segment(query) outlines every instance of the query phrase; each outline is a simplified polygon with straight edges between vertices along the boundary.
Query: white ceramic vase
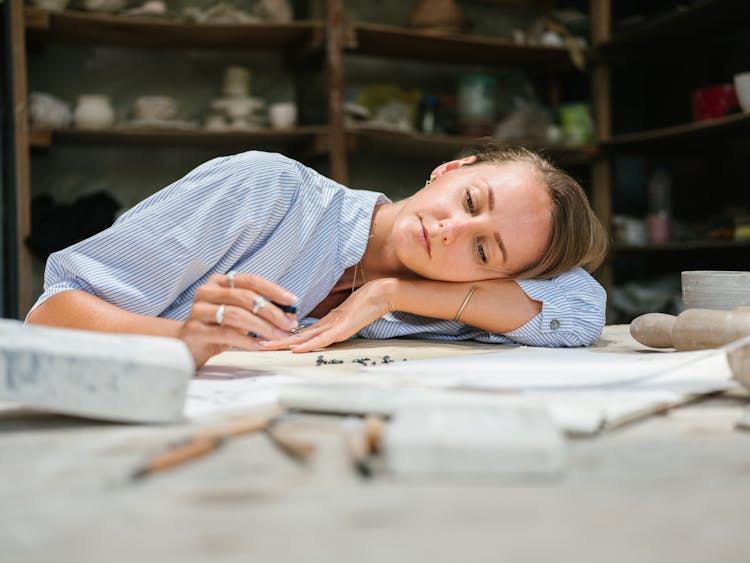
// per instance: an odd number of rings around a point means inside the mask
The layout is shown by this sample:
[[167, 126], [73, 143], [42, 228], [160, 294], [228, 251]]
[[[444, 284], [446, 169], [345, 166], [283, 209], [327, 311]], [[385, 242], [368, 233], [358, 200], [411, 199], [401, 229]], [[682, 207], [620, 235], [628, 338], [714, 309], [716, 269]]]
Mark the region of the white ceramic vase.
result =
[[77, 104], [74, 113], [74, 123], [77, 128], [92, 130], [105, 129], [112, 126], [115, 121], [115, 114], [109, 96], [98, 94], [84, 94], [79, 96]]

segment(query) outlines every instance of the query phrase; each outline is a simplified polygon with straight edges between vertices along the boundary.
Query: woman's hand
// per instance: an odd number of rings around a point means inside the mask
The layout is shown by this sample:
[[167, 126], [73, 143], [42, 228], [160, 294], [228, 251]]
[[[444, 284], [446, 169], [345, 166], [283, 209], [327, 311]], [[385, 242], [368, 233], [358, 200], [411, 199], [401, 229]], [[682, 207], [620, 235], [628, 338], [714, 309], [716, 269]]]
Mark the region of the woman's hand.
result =
[[281, 339], [262, 343], [261, 348], [267, 350], [291, 349], [295, 353], [307, 352], [345, 340], [389, 312], [393, 310], [391, 299], [395, 294], [397, 288], [398, 280], [394, 278], [382, 278], [366, 283], [349, 296], [343, 303], [331, 311], [321, 319], [296, 335]]
[[[192, 354], [197, 367], [201, 366], [212, 356], [232, 347], [253, 350], [261, 349], [260, 340], [277, 340], [287, 337], [289, 331], [297, 326], [296, 316], [282, 311], [270, 301], [285, 305], [293, 305], [298, 299], [276, 284], [258, 276], [231, 272], [227, 275], [215, 275], [196, 290], [193, 303], [188, 317], [179, 330], [178, 337], [185, 342]], [[252, 337], [247, 333], [254, 333], [258, 338]]]

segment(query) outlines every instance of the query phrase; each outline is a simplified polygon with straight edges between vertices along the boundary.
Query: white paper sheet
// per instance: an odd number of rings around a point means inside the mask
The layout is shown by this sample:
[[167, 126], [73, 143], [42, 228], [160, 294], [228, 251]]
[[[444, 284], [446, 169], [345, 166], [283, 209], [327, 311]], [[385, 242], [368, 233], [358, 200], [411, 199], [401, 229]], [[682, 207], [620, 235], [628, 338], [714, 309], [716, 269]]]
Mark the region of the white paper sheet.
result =
[[[469, 389], [517, 391], [551, 391], [570, 392], [587, 389], [599, 389], [650, 384], [655, 377], [675, 372], [690, 380], [701, 377], [711, 382], [724, 381], [732, 376], [722, 350], [707, 350], [691, 352], [666, 352], [620, 353], [598, 352], [594, 349], [578, 348], [542, 348], [520, 347], [514, 350], [486, 354], [380, 365], [366, 369], [369, 376], [375, 376], [381, 383], [390, 380], [398, 383]], [[660, 379], [661, 385], [668, 385], [669, 379]], [[671, 380], [672, 384], [677, 386], [677, 380]]]
[[222, 413], [227, 413], [276, 405], [282, 388], [287, 385], [301, 382], [298, 377], [272, 374], [272, 372], [227, 366], [209, 366], [203, 367], [189, 384], [184, 412], [186, 418], [195, 419]]
[[385, 364], [326, 376], [317, 371], [314, 377], [287, 374], [269, 375], [269, 371], [257, 371], [226, 366], [207, 366], [189, 386], [186, 416], [193, 418], [223, 412], [275, 405], [283, 395], [307, 401], [328, 412], [377, 413], [389, 414], [400, 402], [413, 398], [415, 393], [442, 390], [449, 393], [468, 392], [486, 396], [517, 394], [529, 396], [546, 404], [560, 428], [571, 434], [590, 434], [682, 403], [697, 395], [735, 387], [724, 351], [615, 353], [592, 349], [547, 349], [522, 347], [514, 350], [504, 349], [500, 352]]

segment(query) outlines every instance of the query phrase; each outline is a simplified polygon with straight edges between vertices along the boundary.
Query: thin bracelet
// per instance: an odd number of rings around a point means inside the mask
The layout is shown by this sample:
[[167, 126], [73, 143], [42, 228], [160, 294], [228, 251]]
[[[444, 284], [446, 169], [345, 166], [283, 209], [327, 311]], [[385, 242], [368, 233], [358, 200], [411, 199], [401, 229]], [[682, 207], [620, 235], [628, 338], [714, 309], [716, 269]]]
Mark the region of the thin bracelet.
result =
[[471, 298], [476, 289], [476, 286], [472, 286], [463, 302], [458, 311], [453, 319], [454, 322], [459, 321], [460, 317]]

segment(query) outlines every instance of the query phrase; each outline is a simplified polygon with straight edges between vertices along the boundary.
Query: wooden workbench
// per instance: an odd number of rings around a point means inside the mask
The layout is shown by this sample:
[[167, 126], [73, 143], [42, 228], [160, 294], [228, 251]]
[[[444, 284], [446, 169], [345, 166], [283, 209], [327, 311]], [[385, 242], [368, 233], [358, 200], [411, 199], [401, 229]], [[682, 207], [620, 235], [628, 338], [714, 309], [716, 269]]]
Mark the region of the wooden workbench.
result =
[[[402, 562], [565, 561], [578, 562], [747, 562], [746, 513], [750, 497], [750, 433], [734, 428], [749, 400], [741, 392], [716, 396], [593, 438], [571, 441], [565, 476], [551, 481], [490, 483], [406, 483], [382, 476], [367, 481], [352, 471], [345, 450], [340, 417], [300, 415], [283, 422], [287, 430], [316, 444], [317, 450], [310, 463], [302, 466], [283, 454], [262, 434], [235, 438], [211, 456], [140, 482], [129, 481], [129, 473], [151, 453], [195, 430], [197, 423], [151, 426], [107, 424], [20, 410], [0, 412], [0, 561], [102, 563], [142, 561], [209, 561]], [[497, 350], [486, 345], [353, 341], [325, 351], [326, 356], [397, 354], [407, 349], [411, 358]], [[623, 327], [607, 327], [598, 346], [615, 352], [640, 349]], [[314, 364], [318, 353], [295, 357], [284, 352], [258, 354], [257, 364], [287, 365], [298, 368]], [[215, 358], [214, 365], [235, 364], [237, 351]]]

